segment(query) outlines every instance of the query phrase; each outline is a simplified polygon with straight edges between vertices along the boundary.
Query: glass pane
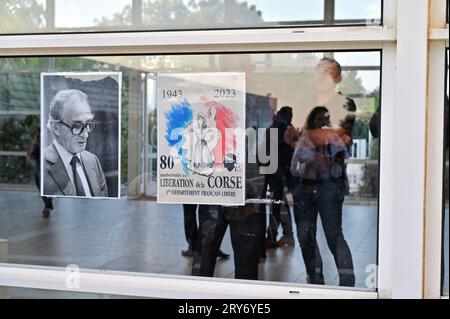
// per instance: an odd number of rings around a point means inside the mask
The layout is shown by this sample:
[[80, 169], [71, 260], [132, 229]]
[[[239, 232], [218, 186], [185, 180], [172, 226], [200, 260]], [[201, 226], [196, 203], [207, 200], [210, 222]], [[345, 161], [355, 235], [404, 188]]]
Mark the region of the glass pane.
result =
[[335, 0], [335, 20], [366, 20], [367, 24], [375, 23], [379, 23], [381, 19], [382, 5], [381, 1], [375, 0]]
[[111, 31], [140, 30], [177, 30], [274, 27], [287, 26], [331, 25], [338, 24], [379, 25], [381, 20], [381, 0], [359, 1], [346, 0], [337, 2], [321, 0], [308, 1], [304, 0], [283, 0], [283, 6], [274, 1], [264, 0], [178, 0], [171, 1], [155, 0], [108, 0], [94, 1], [84, 0], [76, 1], [62, 0], [58, 1], [54, 0], [5, 0], [0, 2], [0, 17], [2, 21], [0, 32], [5, 34], [12, 33], [94, 32]]
[[23, 33], [30, 32], [28, 33], [41, 32], [47, 26], [47, 19], [46, 14], [49, 9], [46, 6], [46, 0], [18, 1], [6, 0], [8, 1], [0, 1], [0, 19], [2, 22], [0, 25], [0, 33]]
[[323, 20], [324, 16], [324, 1], [292, 0], [283, 1], [283, 5], [281, 8], [276, 2], [268, 0], [249, 0], [247, 1], [239, 0], [240, 4], [247, 2], [249, 6], [254, 6], [257, 10], [261, 12], [261, 17], [264, 22], [287, 22], [285, 23], [300, 21], [316, 21]]
[[367, 52], [363, 55], [355, 56], [355, 54], [347, 52], [339, 52], [335, 53], [335, 59], [337, 59], [343, 67], [348, 66], [359, 66], [367, 68], [368, 67], [373, 67], [377, 68], [378, 67], [378, 63], [377, 59], [378, 57], [378, 53], [376, 52]]
[[[341, 285], [376, 290], [378, 197], [380, 89], [380, 51], [368, 52], [309, 52], [234, 54], [20, 58], [2, 58], [0, 65], [0, 105], [4, 123], [9, 123], [0, 133], [7, 137], [11, 126], [21, 128], [0, 146], [0, 159], [12, 163], [0, 173], [0, 237], [8, 240], [8, 252], [0, 256], [12, 263], [60, 266], [75, 264], [82, 268], [117, 270], [176, 275], [198, 275], [231, 279], [250, 279], [297, 284], [316, 283], [331, 286]], [[245, 108], [248, 133], [246, 166], [247, 198], [260, 200], [233, 211], [226, 207], [201, 205], [197, 213], [195, 206], [156, 204], [157, 142], [156, 135], [159, 125], [156, 116], [156, 75], [160, 73], [197, 73], [201, 72], [244, 72], [246, 80]], [[39, 119], [39, 73], [48, 72], [122, 71], [121, 199], [115, 201], [68, 198], [56, 198], [50, 203], [39, 198], [32, 175], [34, 170], [26, 164], [25, 157]], [[16, 177], [28, 171], [26, 185]], [[46, 204], [49, 212], [44, 219], [41, 213]], [[292, 122], [288, 126], [290, 109], [282, 106], [292, 107]], [[274, 128], [280, 138], [271, 140]], [[265, 154], [257, 145], [265, 145]]]
[[55, 2], [55, 28], [69, 29], [88, 28], [94, 29], [92, 27], [103, 29], [106, 27], [113, 27], [128, 26], [132, 24], [131, 8], [132, 0], [99, 0], [95, 1], [85, 0], [79, 0], [75, 1], [71, 0], [59, 0]]
[[445, 139], [444, 148], [444, 152], [445, 156], [444, 161], [444, 188], [443, 227], [443, 271], [442, 275], [443, 277], [442, 282], [443, 286], [442, 288], [444, 296], [449, 296], [449, 140], [448, 136], [449, 132], [449, 63], [448, 65], [449, 57], [449, 51], [447, 48], [447, 54], [446, 85], [445, 111], [444, 116], [444, 141]]

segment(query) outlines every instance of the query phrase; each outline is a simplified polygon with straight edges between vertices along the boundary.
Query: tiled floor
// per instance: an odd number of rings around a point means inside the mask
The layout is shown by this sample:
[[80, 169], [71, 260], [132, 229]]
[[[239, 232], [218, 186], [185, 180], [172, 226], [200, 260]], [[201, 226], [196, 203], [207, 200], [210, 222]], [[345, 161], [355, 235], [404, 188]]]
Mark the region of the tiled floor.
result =
[[[65, 267], [69, 264], [76, 264], [83, 268], [184, 275], [190, 275], [191, 260], [181, 256], [180, 251], [186, 248], [183, 225], [183, 217], [181, 205], [158, 205], [154, 202], [128, 199], [110, 200], [55, 199], [55, 210], [49, 219], [42, 218], [40, 211], [42, 207], [40, 199], [36, 193], [28, 192], [0, 192], [0, 238], [6, 238], [9, 242], [9, 262], [14, 263]], [[366, 288], [366, 280], [370, 274], [366, 271], [368, 266], [376, 263], [377, 235], [377, 207], [373, 205], [345, 205], [343, 221], [344, 234], [352, 251], [355, 268], [357, 287]], [[265, 262], [260, 263], [259, 276], [261, 280], [283, 282], [305, 283], [305, 269], [297, 241], [296, 246], [269, 250]], [[326, 283], [330, 285], [336, 285], [338, 280], [333, 258], [326, 245], [323, 233], [319, 232], [318, 239], [323, 257]], [[234, 278], [234, 265], [232, 258], [228, 260], [218, 260], [215, 277]], [[231, 241], [227, 233], [221, 248], [226, 252], [232, 254]]]

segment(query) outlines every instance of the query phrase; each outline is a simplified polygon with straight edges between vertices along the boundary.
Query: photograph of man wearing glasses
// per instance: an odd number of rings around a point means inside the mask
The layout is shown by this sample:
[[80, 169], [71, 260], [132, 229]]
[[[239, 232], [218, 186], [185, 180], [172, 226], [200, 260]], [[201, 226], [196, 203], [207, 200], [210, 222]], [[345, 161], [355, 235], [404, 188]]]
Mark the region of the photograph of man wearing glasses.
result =
[[43, 191], [45, 195], [58, 195], [92, 197], [108, 197], [108, 192], [105, 177], [100, 163], [97, 156], [85, 150], [89, 135], [94, 131], [95, 125], [94, 117], [86, 95], [79, 90], [60, 90], [53, 98], [51, 102], [47, 127], [53, 135], [53, 143], [46, 147], [43, 153], [44, 158], [43, 165]]
[[59, 73], [41, 73], [41, 196], [58, 197], [99, 198], [120, 198], [120, 116], [121, 72], [99, 72]]

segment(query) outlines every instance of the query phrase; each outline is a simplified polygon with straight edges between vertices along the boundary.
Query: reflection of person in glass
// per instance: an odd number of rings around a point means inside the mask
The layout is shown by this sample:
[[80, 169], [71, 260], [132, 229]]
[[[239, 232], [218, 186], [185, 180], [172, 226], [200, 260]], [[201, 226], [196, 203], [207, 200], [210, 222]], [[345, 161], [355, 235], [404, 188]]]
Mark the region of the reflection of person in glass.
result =
[[94, 197], [108, 197], [105, 177], [100, 163], [97, 156], [85, 150], [88, 137], [95, 127], [94, 117], [86, 95], [78, 90], [61, 90], [52, 98], [47, 126], [53, 136], [53, 143], [44, 149], [43, 177], [44, 195], [52, 195]]
[[298, 140], [297, 145], [291, 164], [291, 173], [300, 179], [294, 190], [294, 215], [297, 226], [297, 234], [308, 275], [308, 283], [315, 284], [324, 284], [322, 262], [316, 239], [317, 217], [320, 215], [328, 246], [333, 254], [338, 270], [341, 286], [354, 286], [355, 282], [351, 252], [344, 238], [342, 230], [342, 205], [345, 194], [345, 167], [344, 160], [348, 155], [346, 142], [349, 138], [341, 128], [337, 130], [330, 127], [331, 119], [327, 108], [320, 106], [313, 109], [309, 115]]
[[[289, 206], [288, 206], [285, 193], [285, 187], [291, 189], [292, 179], [290, 171], [290, 166], [293, 153], [293, 149], [284, 141], [284, 135], [287, 129], [291, 127], [292, 113], [292, 108], [288, 106], [284, 106], [277, 112], [272, 124], [266, 131], [266, 145], [269, 145], [271, 138], [270, 136], [271, 132], [276, 132], [278, 138], [277, 161], [278, 165], [275, 174], [265, 175], [265, 182], [272, 193], [272, 199], [277, 202], [281, 201], [285, 201], [285, 205], [287, 210], [287, 221], [281, 218], [281, 204], [277, 203], [272, 205], [272, 212], [270, 216], [266, 242], [266, 248], [273, 248], [287, 245], [294, 246], [294, 238], [292, 232], [292, 224]], [[283, 235], [277, 242], [278, 228], [281, 223], [283, 230]], [[265, 196], [266, 191], [265, 186], [263, 190]]]
[[[342, 80], [342, 72], [340, 64], [335, 60], [331, 58], [322, 58], [316, 66], [314, 77], [315, 92], [310, 96], [301, 102], [300, 107], [294, 109], [292, 122], [294, 126], [301, 127], [303, 126], [307, 117], [313, 108], [319, 105], [324, 106], [328, 109], [330, 116], [331, 123], [329, 124], [334, 128], [344, 129], [347, 136], [352, 136], [352, 131], [355, 120], [356, 105], [352, 99], [343, 95], [337, 91], [337, 86]], [[295, 135], [295, 131], [290, 127], [288, 134]]]
[[[40, 128], [38, 127], [33, 137], [32, 142], [29, 147], [27, 154], [27, 163], [33, 167], [36, 184], [39, 190], [41, 186], [40, 182], [41, 178], [40, 165]], [[41, 196], [44, 203], [44, 208], [42, 212], [43, 217], [46, 218], [50, 217], [50, 212], [54, 209], [53, 200], [51, 197]]]
[[[203, 216], [204, 219], [199, 230], [197, 241], [197, 251], [201, 254], [194, 254], [192, 269], [192, 275], [213, 277], [216, 264], [216, 260], [220, 253], [220, 247], [229, 225], [229, 230], [233, 249], [235, 270], [234, 274], [236, 279], [241, 279], [258, 280], [259, 246], [263, 239], [264, 233], [261, 228], [261, 219], [258, 213], [257, 207], [253, 204], [247, 204], [244, 206], [209, 206], [209, 209], [205, 210]], [[251, 184], [247, 180], [245, 188], [247, 199], [256, 198], [256, 193]]]
[[[194, 257], [195, 254], [200, 255], [202, 246], [200, 230], [204, 229], [203, 223], [207, 220], [211, 206], [209, 205], [183, 204], [184, 225], [185, 235], [187, 241], [189, 245], [187, 250], [184, 250], [180, 253], [185, 257]], [[217, 253], [217, 257], [225, 259], [229, 258], [229, 255], [225, 253], [219, 249]], [[197, 226], [197, 208], [198, 210], [198, 219], [199, 223]]]
[[[337, 61], [331, 58], [326, 57], [320, 60], [315, 70], [314, 80], [315, 84], [315, 96], [302, 101], [301, 107], [294, 110], [293, 124], [303, 127], [306, 118], [306, 127], [318, 129], [320, 123], [312, 124], [314, 120], [321, 122], [320, 118], [314, 119], [311, 111], [318, 105], [325, 106], [329, 117], [320, 124], [328, 129], [309, 133], [305, 138], [309, 138], [313, 144], [319, 142], [323, 136], [335, 142], [320, 143], [314, 153], [314, 160], [318, 163], [306, 165], [298, 158], [300, 152], [307, 153], [305, 149], [301, 151], [297, 148], [297, 156], [292, 163], [296, 176], [302, 177], [294, 195], [294, 211], [297, 224], [298, 236], [302, 238], [303, 242], [302, 250], [307, 268], [310, 283], [323, 284], [322, 263], [315, 239], [305, 237], [315, 234], [316, 224], [314, 220], [314, 214], [302, 213], [301, 208], [305, 209], [304, 204], [299, 198], [303, 198], [307, 195], [303, 192], [312, 191], [315, 199], [313, 209], [320, 213], [329, 246], [334, 256], [339, 273], [340, 285], [345, 286], [354, 286], [355, 281], [351, 253], [342, 235], [342, 211], [344, 199], [349, 190], [349, 185], [345, 165], [341, 153], [337, 153], [330, 157], [330, 151], [343, 145], [348, 150], [351, 144], [353, 126], [355, 122], [356, 108], [354, 101], [337, 91], [337, 85], [342, 81], [341, 66]], [[286, 142], [295, 147], [304, 130], [289, 128], [285, 134]], [[309, 225], [314, 225], [312, 231], [301, 229]], [[315, 165], [317, 170], [317, 175], [313, 174]], [[337, 137], [343, 143], [337, 143]], [[320, 168], [329, 168], [329, 172]], [[302, 193], [298, 193], [304, 184]], [[318, 117], [322, 116], [319, 111]], [[329, 193], [327, 187], [331, 188]]]

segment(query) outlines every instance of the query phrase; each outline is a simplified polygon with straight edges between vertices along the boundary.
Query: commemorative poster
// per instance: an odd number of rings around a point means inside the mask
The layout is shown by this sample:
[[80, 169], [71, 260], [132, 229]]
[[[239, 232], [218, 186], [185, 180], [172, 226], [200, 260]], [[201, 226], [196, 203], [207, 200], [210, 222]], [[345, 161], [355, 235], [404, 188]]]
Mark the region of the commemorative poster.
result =
[[78, 72], [60, 73], [41, 73], [41, 114], [40, 137], [40, 154], [35, 164], [38, 168], [40, 161], [40, 187], [41, 195], [51, 197], [106, 198], [112, 199], [120, 197], [120, 170], [121, 72]]
[[221, 72], [213, 73], [158, 74], [157, 81], [158, 154], [157, 197], [158, 203], [207, 204], [216, 205], [245, 205], [245, 73]]

